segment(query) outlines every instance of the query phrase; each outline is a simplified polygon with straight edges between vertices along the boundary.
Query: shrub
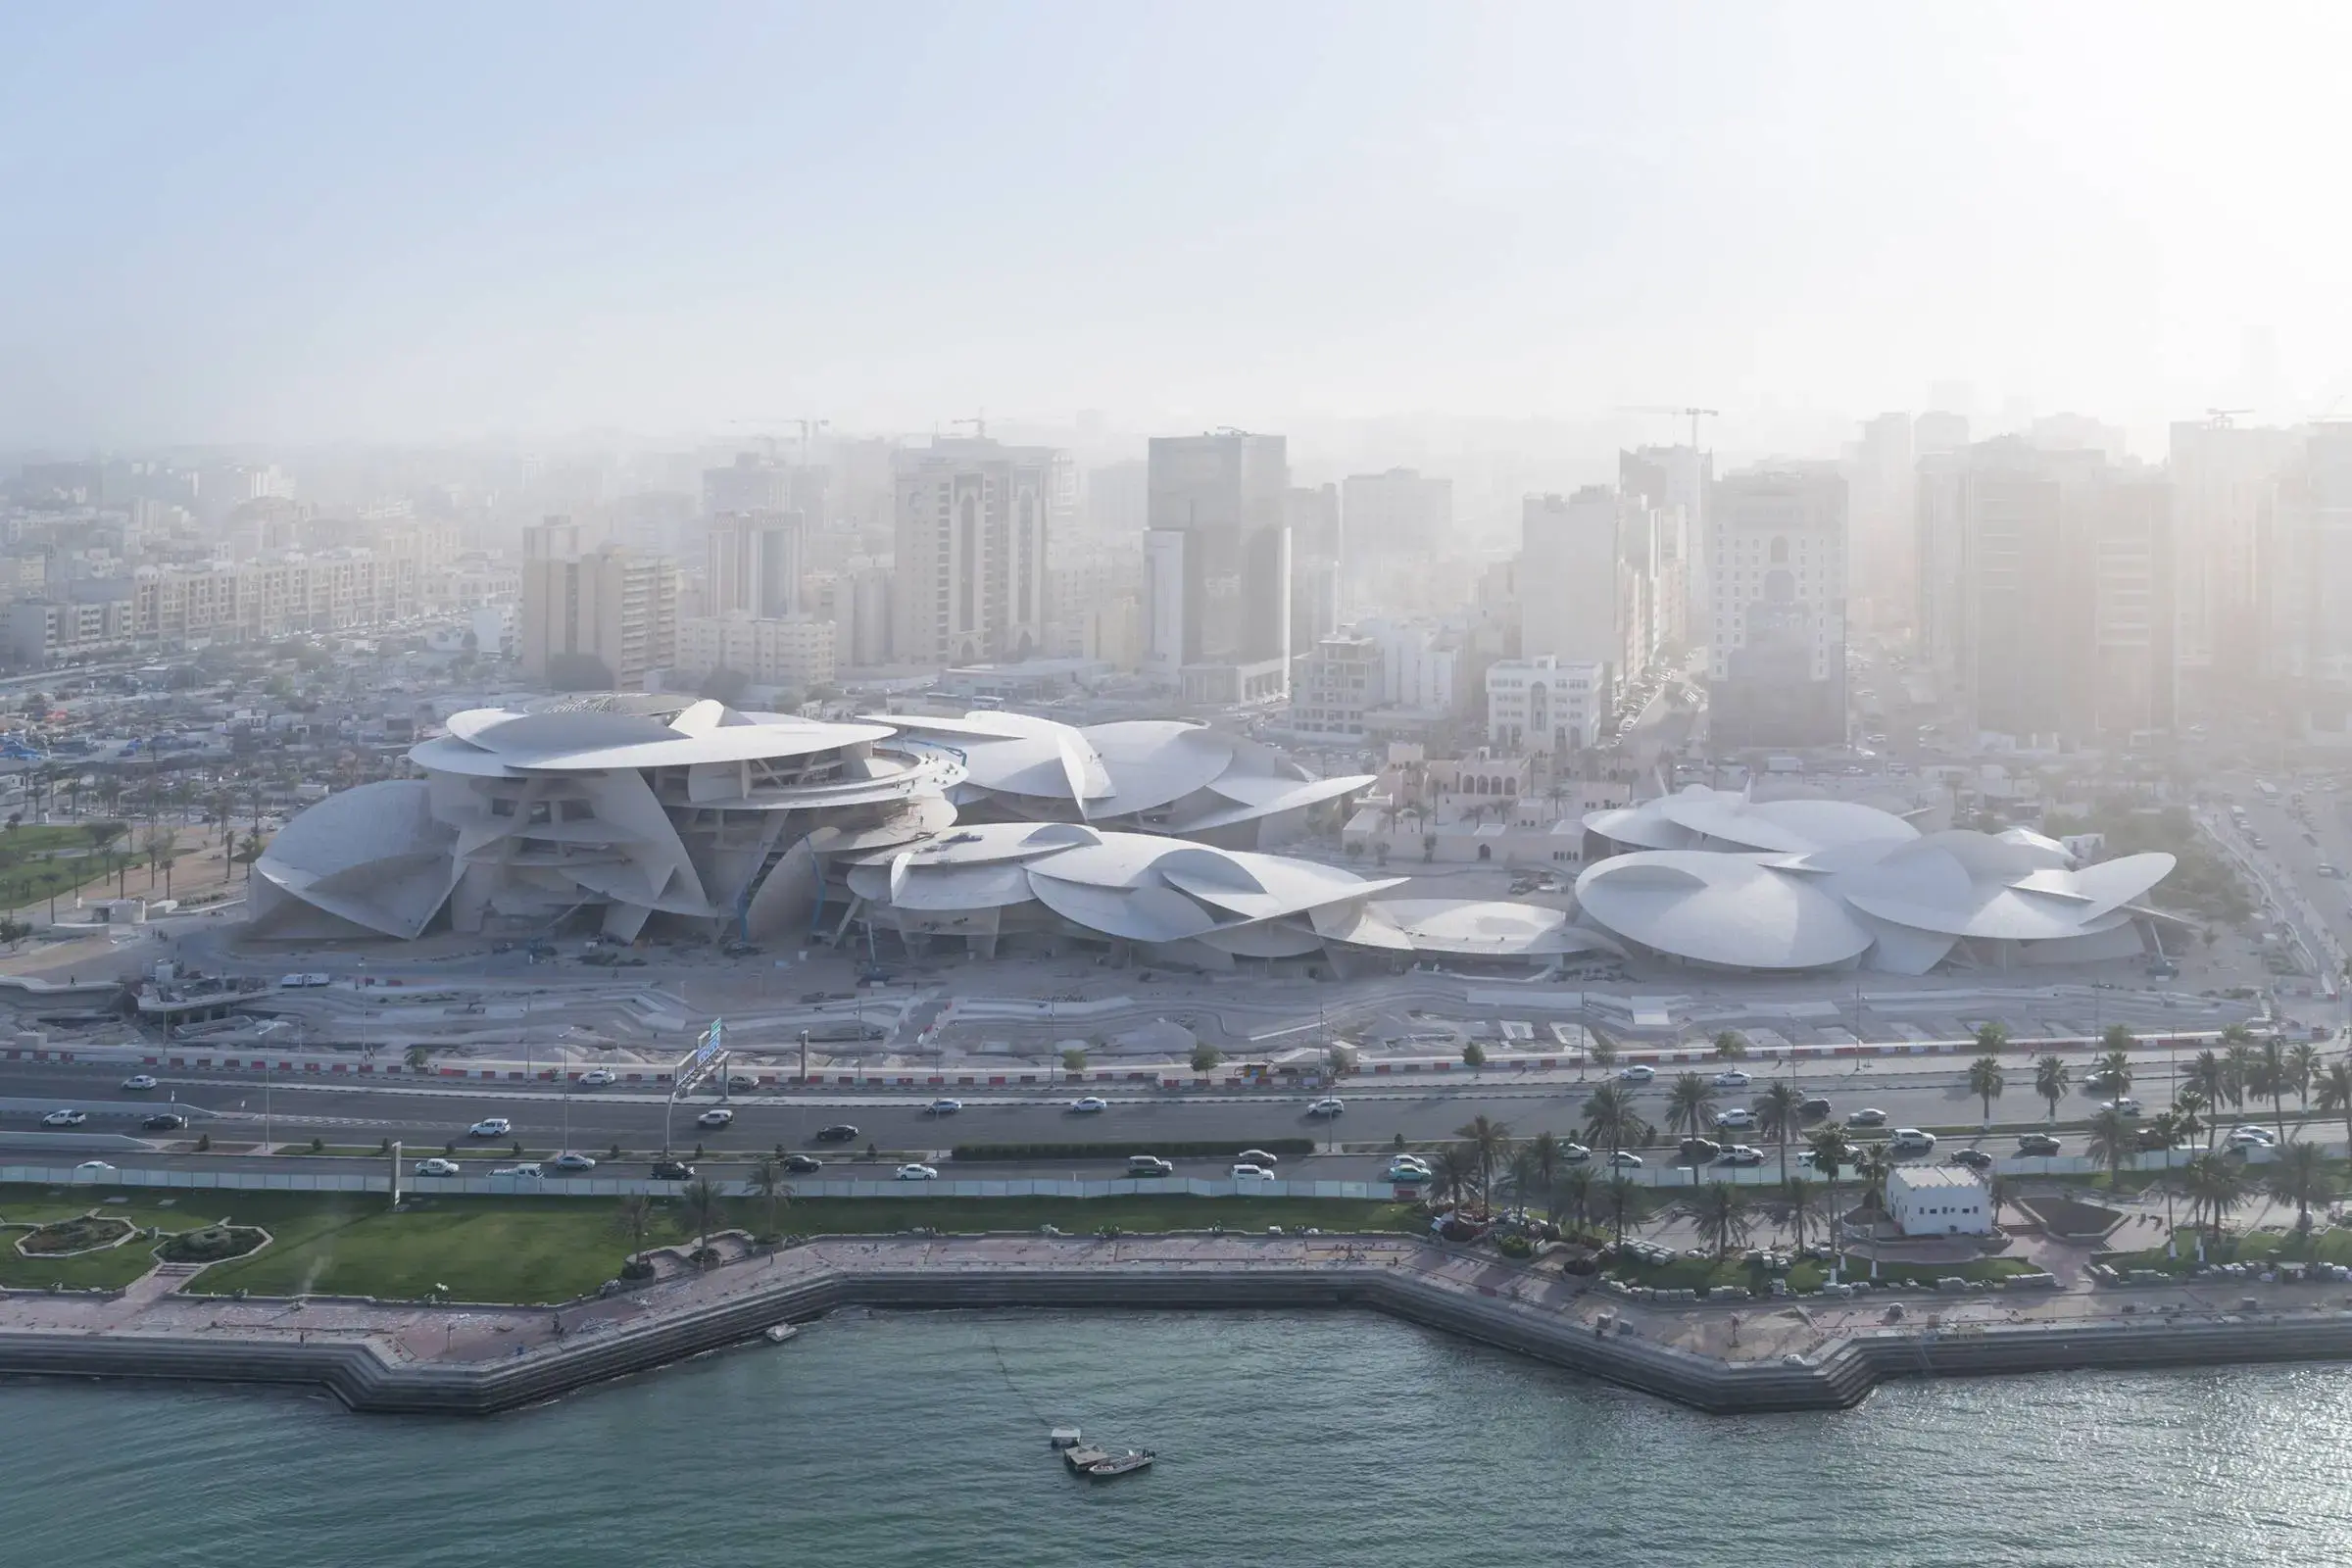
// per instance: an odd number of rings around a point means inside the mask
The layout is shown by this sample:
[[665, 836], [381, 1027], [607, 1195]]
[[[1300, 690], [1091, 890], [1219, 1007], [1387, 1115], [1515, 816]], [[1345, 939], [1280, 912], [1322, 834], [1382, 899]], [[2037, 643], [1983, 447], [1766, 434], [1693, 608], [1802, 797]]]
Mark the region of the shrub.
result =
[[211, 1151], [212, 1142], [209, 1132], [200, 1135], [195, 1145], [195, 1151], [199, 1152], [207, 1152]]
[[633, 1281], [649, 1279], [656, 1273], [655, 1266], [648, 1260], [636, 1257], [629, 1257], [622, 1262], [619, 1272], [619, 1277], [624, 1280]]
[[310, 1145], [311, 1153], [322, 1153], [325, 1147], [323, 1138], [319, 1136], [314, 1136]]
[[1504, 1256], [1516, 1259], [1524, 1259], [1532, 1256], [1535, 1250], [1534, 1244], [1526, 1236], [1518, 1234], [1506, 1234], [1499, 1238], [1496, 1245], [1498, 1250]]

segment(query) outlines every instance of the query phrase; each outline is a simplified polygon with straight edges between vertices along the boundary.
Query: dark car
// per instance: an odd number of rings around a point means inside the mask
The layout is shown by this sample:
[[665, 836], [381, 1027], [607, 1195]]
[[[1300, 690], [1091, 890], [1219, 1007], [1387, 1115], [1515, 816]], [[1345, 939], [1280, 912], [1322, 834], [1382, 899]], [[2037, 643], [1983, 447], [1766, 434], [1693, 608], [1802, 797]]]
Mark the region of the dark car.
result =
[[2056, 1137], [2045, 1134], [2028, 1134], [2020, 1137], [2018, 1152], [2023, 1156], [2056, 1156], [2062, 1152], [2062, 1144]]
[[815, 1135], [815, 1140], [821, 1142], [853, 1142], [859, 1136], [859, 1129], [852, 1124], [833, 1124], [820, 1129]]
[[1798, 1110], [1800, 1116], [1807, 1119], [1813, 1119], [1827, 1116], [1832, 1111], [1832, 1102], [1827, 1097], [1813, 1096], [1800, 1101]]
[[786, 1155], [782, 1163], [784, 1170], [790, 1173], [803, 1174], [818, 1171], [822, 1168], [822, 1161], [811, 1155], [800, 1153]]
[[1715, 1142], [1704, 1138], [1690, 1138], [1683, 1141], [1680, 1147], [1679, 1161], [1684, 1164], [1706, 1163], [1714, 1161], [1722, 1152], [1721, 1146]]
[[143, 1129], [160, 1131], [184, 1129], [187, 1125], [187, 1119], [179, 1114], [168, 1112], [160, 1112], [144, 1118], [142, 1125]]
[[656, 1163], [652, 1170], [652, 1179], [663, 1181], [685, 1181], [693, 1179], [696, 1170], [692, 1164], [674, 1160], [663, 1160]]
[[1979, 1171], [1984, 1171], [1992, 1168], [1995, 1158], [1989, 1153], [1980, 1149], [1964, 1149], [1954, 1152], [1949, 1157], [1949, 1162]]

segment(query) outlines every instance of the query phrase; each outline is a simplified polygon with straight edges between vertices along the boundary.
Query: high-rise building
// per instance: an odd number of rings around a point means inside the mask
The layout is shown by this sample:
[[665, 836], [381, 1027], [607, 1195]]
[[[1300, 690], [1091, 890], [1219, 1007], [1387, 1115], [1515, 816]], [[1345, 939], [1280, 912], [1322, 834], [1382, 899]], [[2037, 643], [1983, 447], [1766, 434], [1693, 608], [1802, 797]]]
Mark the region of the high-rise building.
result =
[[1007, 446], [990, 439], [950, 439], [900, 452], [894, 460], [897, 491], [893, 633], [895, 657], [905, 662], [943, 665], [1025, 658], [1045, 647], [1048, 608], [1048, 544], [1057, 524], [1066, 522], [1073, 498], [1074, 471], [1066, 454], [1054, 449]]
[[724, 512], [711, 518], [707, 538], [706, 614], [716, 616], [739, 614], [767, 618], [787, 617], [802, 612], [802, 586], [806, 571], [807, 529], [802, 514], [790, 511]]
[[2263, 569], [2260, 518], [2278, 481], [2302, 451], [2303, 439], [2291, 429], [2236, 427], [2218, 417], [2204, 422], [2177, 422], [2171, 427], [2169, 465], [2173, 484], [2178, 554], [2177, 653], [2183, 675], [2204, 708], [2229, 701], [2227, 695], [2259, 666], [2262, 630], [2258, 616]]
[[1710, 604], [1710, 735], [1719, 748], [1821, 746], [1840, 743], [1845, 739], [1846, 484], [1837, 472], [1818, 469], [1760, 469], [1718, 479], [1709, 506]]
[[731, 466], [704, 470], [702, 477], [703, 513], [707, 516], [735, 513], [770, 513], [793, 512], [821, 520], [826, 517], [827, 471], [823, 466], [786, 464], [755, 453], [739, 453]]
[[2263, 672], [2279, 683], [2292, 716], [2308, 741], [2338, 746], [2352, 744], [2352, 423], [2328, 422], [2298, 432], [2297, 447], [2270, 500], [2262, 532], [2266, 547], [2260, 620], [2265, 632]]
[[648, 673], [675, 663], [679, 623], [677, 574], [673, 562], [610, 547], [583, 554], [564, 555], [554, 552], [570, 534], [560, 519], [549, 519], [553, 527], [537, 531], [540, 554], [526, 553], [522, 573], [518, 658], [525, 679], [564, 689], [642, 690]]
[[1142, 460], [1125, 460], [1097, 466], [1087, 472], [1085, 509], [1089, 531], [1101, 538], [1133, 540], [1148, 527], [1148, 465]]
[[1232, 432], [1190, 437], [1152, 438], [1149, 451], [1149, 518], [1145, 569], [1145, 672], [1193, 701], [1211, 703], [1279, 702], [1288, 696], [1291, 644], [1291, 552], [1286, 516], [1288, 470], [1285, 437]]
[[1896, 626], [1907, 619], [1916, 597], [1914, 554], [1917, 540], [1914, 514], [1917, 493], [1913, 419], [1908, 414], [1890, 412], [1863, 423], [1859, 440], [1848, 450], [1850, 596], [1858, 615], [1867, 614], [1875, 624]]
[[1646, 446], [1619, 454], [1619, 488], [1624, 494], [1667, 514], [1668, 559], [1676, 563], [1682, 596], [1681, 612], [1666, 616], [1668, 640], [1680, 644], [1703, 636], [1710, 621], [1710, 601], [1707, 584], [1707, 495], [1713, 480], [1713, 453], [1680, 445], [1668, 447]]
[[1608, 699], [1631, 674], [1648, 664], [1660, 646], [1658, 551], [1661, 533], [1660, 515], [1642, 500], [1600, 486], [1588, 486], [1565, 498], [1554, 494], [1526, 497], [1522, 509], [1522, 544], [1518, 576], [1521, 656], [1527, 660], [1601, 667]]
[[1398, 467], [1382, 473], [1348, 475], [1341, 490], [1341, 525], [1344, 602], [1350, 613], [1393, 602], [1388, 580], [1400, 573], [1408, 574], [1444, 546], [1452, 521], [1452, 480], [1424, 476], [1415, 469]]

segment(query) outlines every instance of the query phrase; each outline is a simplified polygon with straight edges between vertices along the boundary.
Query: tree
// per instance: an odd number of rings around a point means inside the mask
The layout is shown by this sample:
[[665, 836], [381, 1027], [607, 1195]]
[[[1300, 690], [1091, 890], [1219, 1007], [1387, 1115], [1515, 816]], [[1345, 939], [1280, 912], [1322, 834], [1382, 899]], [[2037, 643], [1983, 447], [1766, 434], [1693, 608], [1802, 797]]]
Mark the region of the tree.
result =
[[1817, 1173], [1828, 1186], [1828, 1210], [1825, 1221], [1831, 1232], [1830, 1241], [1838, 1253], [1838, 1267], [1843, 1267], [1843, 1223], [1838, 1200], [1838, 1183], [1840, 1172], [1854, 1164], [1855, 1148], [1842, 1128], [1833, 1126], [1817, 1129], [1808, 1142]]
[[2224, 1030], [2223, 1039], [2229, 1043], [2223, 1057], [2225, 1072], [2225, 1084], [2233, 1111], [2241, 1111], [2248, 1093], [2253, 1091], [2253, 1079], [2256, 1063], [2256, 1052], [2250, 1033], [2241, 1025], [2234, 1024]]
[[1449, 1145], [1440, 1150], [1432, 1165], [1433, 1183], [1441, 1200], [1461, 1202], [1474, 1184], [1477, 1174], [1476, 1158], [1465, 1146]]
[[1511, 1151], [1505, 1177], [1511, 1196], [1512, 1208], [1523, 1210], [1528, 1207], [1530, 1195], [1544, 1193], [1546, 1189], [1533, 1150], [1527, 1143], [1521, 1143]]
[[1503, 1159], [1510, 1146], [1510, 1130], [1507, 1124], [1494, 1120], [1481, 1112], [1467, 1124], [1455, 1130], [1455, 1136], [1464, 1141], [1478, 1171], [1480, 1199], [1483, 1206], [1492, 1211], [1492, 1180], [1494, 1166]]
[[2065, 1095], [2071, 1083], [2070, 1069], [2062, 1057], [2052, 1053], [2037, 1058], [2035, 1064], [2034, 1093], [2046, 1101], [2048, 1119], [2054, 1122], [2059, 1102]]
[[2192, 1142], [2201, 1133], [2207, 1131], [2207, 1124], [2202, 1115], [2209, 1108], [2202, 1094], [2191, 1086], [2180, 1090], [2176, 1095], [2172, 1112], [2179, 1139], [2182, 1143]]
[[1205, 1042], [1197, 1044], [1191, 1054], [1190, 1063], [1194, 1073], [1204, 1075], [1214, 1070], [1223, 1059], [1221, 1051]]
[[1651, 1130], [1623, 1086], [1611, 1081], [1596, 1088], [1583, 1105], [1585, 1141], [1592, 1148], [1607, 1150], [1612, 1155], [1630, 1145], [1640, 1145], [1647, 1140]]
[[1530, 1172], [1538, 1188], [1544, 1194], [1547, 1219], [1557, 1222], [1556, 1192], [1559, 1175], [1564, 1163], [1560, 1141], [1555, 1134], [1544, 1130], [1526, 1144], [1522, 1152], [1530, 1161]]
[[2311, 1041], [2302, 1041], [2288, 1049], [2286, 1064], [2286, 1087], [2293, 1089], [2298, 1096], [2299, 1109], [2308, 1115], [2312, 1091], [2322, 1067], [2321, 1054]]
[[1606, 1192], [1607, 1203], [1616, 1243], [1623, 1245], [1628, 1218], [1638, 1205], [1639, 1191], [1635, 1183], [1620, 1171], [1609, 1180]]
[[2248, 1186], [2242, 1170], [2226, 1156], [2210, 1153], [2195, 1156], [2180, 1168], [2181, 1189], [2189, 1199], [2191, 1223], [2203, 1221], [2211, 1241], [2218, 1244], [2229, 1215], [2244, 1199]]
[[1068, 1048], [1061, 1053], [1061, 1065], [1066, 1072], [1074, 1074], [1082, 1072], [1086, 1069], [1088, 1060], [1087, 1053], [1081, 1048]]
[[1555, 1214], [1565, 1211], [1580, 1230], [1589, 1222], [1594, 1184], [1594, 1173], [1588, 1164], [1567, 1167], [1558, 1177], [1550, 1192], [1551, 1211]]
[[747, 1183], [753, 1196], [761, 1199], [765, 1202], [767, 1222], [762, 1240], [771, 1240], [780, 1237], [777, 1221], [777, 1210], [780, 1203], [789, 1201], [793, 1190], [784, 1179], [784, 1172], [781, 1162], [771, 1154], [758, 1158], [748, 1172]]
[[652, 1200], [644, 1195], [629, 1195], [621, 1199], [611, 1222], [612, 1230], [628, 1244], [628, 1257], [633, 1259], [643, 1251], [654, 1223], [655, 1209]]
[[1984, 1123], [1989, 1126], [1989, 1109], [1991, 1101], [2001, 1096], [2005, 1089], [2005, 1075], [1997, 1055], [1986, 1054], [1974, 1060], [1968, 1069], [1967, 1082], [1968, 1091], [1980, 1097]]
[[1712, 1042], [1712, 1054], [1717, 1059], [1736, 1060], [1744, 1057], [1749, 1050], [1745, 1039], [1736, 1031], [1726, 1029], [1715, 1035]]
[[1782, 1184], [1784, 1198], [1788, 1207], [1793, 1248], [1801, 1252], [1805, 1245], [1805, 1233], [1808, 1220], [1817, 1212], [1818, 1200], [1813, 1191], [1813, 1184], [1801, 1175], [1786, 1178]]
[[696, 1235], [695, 1260], [699, 1266], [704, 1265], [710, 1233], [722, 1226], [724, 1218], [724, 1199], [718, 1186], [708, 1177], [700, 1177], [687, 1185], [681, 1194], [688, 1229]]
[[1461, 1055], [1464, 1063], [1474, 1070], [1482, 1069], [1488, 1059], [1486, 1051], [1480, 1043], [1474, 1040], [1464, 1044]]
[[2006, 1026], [1995, 1019], [1981, 1025], [1976, 1032], [1975, 1043], [1980, 1054], [1998, 1054], [2009, 1043], [2010, 1035]]
[[[1695, 1072], [1687, 1071], [1678, 1075], [1668, 1091], [1666, 1119], [1669, 1128], [1688, 1140], [1696, 1140], [1712, 1127], [1716, 1102], [1711, 1086], [1703, 1076]], [[1693, 1186], [1697, 1181], [1698, 1158], [1694, 1150], [1689, 1152], [1688, 1161]]]
[[1354, 1047], [1342, 1043], [1331, 1046], [1325, 1054], [1325, 1066], [1328, 1077], [1335, 1082], [1354, 1072], [1358, 1064], [1358, 1054]]
[[2268, 1194], [2278, 1202], [2295, 1204], [2298, 1212], [2297, 1229], [2307, 1233], [2311, 1230], [2310, 1210], [2314, 1202], [2325, 1203], [2331, 1189], [2320, 1145], [2299, 1141], [2282, 1149], [2271, 1166], [2266, 1183]]
[[2136, 1043], [2135, 1037], [2126, 1025], [2119, 1023], [2106, 1027], [2101, 1036], [2101, 1047], [2108, 1055], [2127, 1054]]
[[1605, 1070], [1615, 1064], [1619, 1055], [1618, 1048], [1614, 1042], [1598, 1035], [1591, 1035], [1587, 1054], [1592, 1064]]
[[1744, 1242], [1749, 1232], [1748, 1201], [1736, 1187], [1724, 1182], [1713, 1182], [1708, 1185], [1698, 1201], [1696, 1217], [1701, 1231], [1714, 1237], [1716, 1257], [1720, 1261], [1727, 1255], [1735, 1239]]
[[2291, 1072], [2284, 1044], [2274, 1035], [2260, 1043], [2250, 1066], [2250, 1085], [2257, 1093], [2272, 1100], [2274, 1107], [2274, 1119], [2280, 1141], [2284, 1142], [2287, 1136], [2283, 1120], [2282, 1097], [2291, 1086]]
[[2318, 1103], [2323, 1112], [2337, 1114], [2343, 1118], [2348, 1144], [2352, 1144], [2352, 1059], [2340, 1059], [2328, 1063], [2321, 1069], [2315, 1085]]
[[421, 1072], [430, 1064], [434, 1054], [432, 1048], [423, 1044], [412, 1044], [403, 1054], [404, 1065], [412, 1072]]
[[2131, 1123], [2120, 1110], [2110, 1106], [2096, 1112], [2090, 1121], [2087, 1152], [2106, 1167], [2110, 1186], [2114, 1186], [2124, 1159], [2136, 1151], [2136, 1134]]
[[2132, 1084], [2133, 1075], [2129, 1055], [2119, 1051], [2112, 1051], [2101, 1055], [2095, 1064], [2094, 1074], [2110, 1099], [2121, 1099], [2127, 1095]]
[[1781, 1179], [1785, 1185], [1788, 1178], [1788, 1159], [1789, 1143], [1802, 1131], [1801, 1095], [1794, 1085], [1785, 1078], [1776, 1078], [1756, 1101], [1755, 1107], [1760, 1132], [1778, 1145]]

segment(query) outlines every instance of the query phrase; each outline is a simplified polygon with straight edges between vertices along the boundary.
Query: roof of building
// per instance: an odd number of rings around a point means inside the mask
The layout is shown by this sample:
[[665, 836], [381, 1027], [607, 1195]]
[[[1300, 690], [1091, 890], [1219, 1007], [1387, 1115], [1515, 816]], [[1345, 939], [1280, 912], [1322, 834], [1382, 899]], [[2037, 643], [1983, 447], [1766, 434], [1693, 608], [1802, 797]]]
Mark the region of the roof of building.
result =
[[1890, 1196], [1896, 1192], [1936, 1189], [1952, 1190], [1966, 1188], [1981, 1193], [1986, 1190], [1984, 1182], [1977, 1173], [1965, 1167], [1945, 1164], [1897, 1164], [1889, 1168], [1886, 1178]]

